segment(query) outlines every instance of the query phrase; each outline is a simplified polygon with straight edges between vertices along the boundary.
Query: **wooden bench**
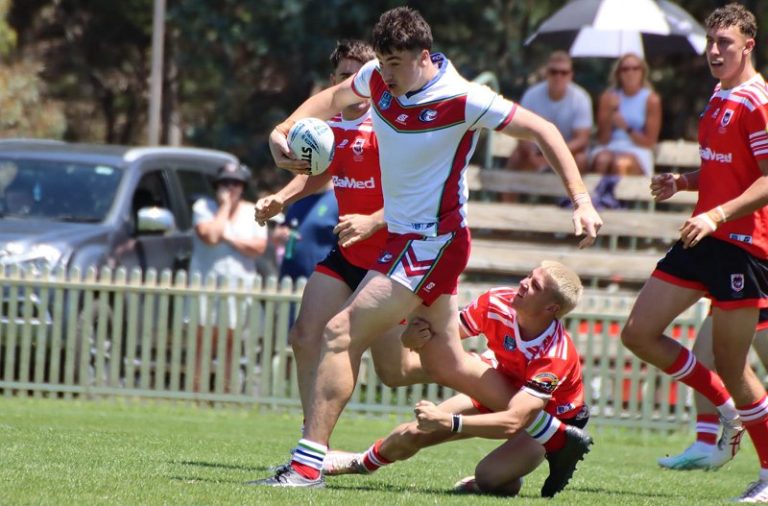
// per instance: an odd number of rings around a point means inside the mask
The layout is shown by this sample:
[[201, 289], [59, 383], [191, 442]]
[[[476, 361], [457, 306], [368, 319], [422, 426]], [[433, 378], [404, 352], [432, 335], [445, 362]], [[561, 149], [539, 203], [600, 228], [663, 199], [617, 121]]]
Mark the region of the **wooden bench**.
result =
[[[470, 228], [477, 237], [490, 236], [501, 239], [509, 239], [521, 233], [536, 234], [558, 234], [562, 236], [573, 236], [572, 211], [549, 205], [520, 204], [516, 203], [498, 203], [469, 201], [468, 221]], [[656, 246], [655, 251], [662, 251], [679, 237], [679, 228], [690, 214], [684, 213], [658, 213], [652, 214], [628, 210], [602, 210], [603, 226], [600, 231], [600, 237], [608, 238], [608, 250], [617, 252], [622, 238], [628, 239], [627, 247], [631, 250], [638, 250], [640, 238], [648, 245]], [[578, 241], [573, 237], [574, 244]]]
[[521, 277], [531, 272], [543, 259], [556, 260], [570, 267], [581, 276], [584, 283], [588, 282], [595, 286], [600, 282], [641, 284], [649, 277], [661, 255], [635, 252], [615, 252], [608, 254], [603, 250], [588, 249], [580, 250], [575, 247], [551, 246], [519, 241], [512, 242], [475, 238], [472, 242], [472, 249], [466, 273], [471, 274], [516, 276]]

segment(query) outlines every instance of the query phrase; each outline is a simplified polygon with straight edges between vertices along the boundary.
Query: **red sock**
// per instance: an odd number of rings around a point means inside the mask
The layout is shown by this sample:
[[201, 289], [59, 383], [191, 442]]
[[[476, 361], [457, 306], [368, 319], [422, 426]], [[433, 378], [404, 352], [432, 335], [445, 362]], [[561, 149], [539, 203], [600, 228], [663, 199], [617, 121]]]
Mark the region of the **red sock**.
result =
[[366, 468], [369, 472], [373, 472], [384, 466], [392, 463], [392, 462], [383, 457], [379, 451], [384, 439], [380, 439], [371, 446], [364, 456], [363, 463]]
[[720, 406], [730, 399], [730, 395], [727, 391], [721, 379], [717, 374], [700, 364], [689, 350], [681, 346], [680, 352], [672, 365], [663, 371], [672, 376], [676, 380], [681, 382], [689, 386], [706, 397], [712, 403], [716, 406]]
[[557, 427], [556, 431], [547, 442], [543, 444], [546, 453], [550, 453], [555, 452], [563, 448], [565, 444], [566, 440], [565, 433], [566, 425], [564, 423]]
[[308, 479], [314, 480], [320, 477], [320, 470], [314, 468], [301, 463], [294, 460], [292, 460], [291, 463], [292, 468], [298, 473], [304, 477]]
[[719, 429], [719, 415], [715, 414], [699, 414], [696, 419], [696, 441], [711, 445], [715, 445], [717, 441]]
[[752, 404], [737, 408], [740, 417], [753, 443], [760, 461], [761, 469], [768, 469], [768, 397], [765, 396], [758, 401]]

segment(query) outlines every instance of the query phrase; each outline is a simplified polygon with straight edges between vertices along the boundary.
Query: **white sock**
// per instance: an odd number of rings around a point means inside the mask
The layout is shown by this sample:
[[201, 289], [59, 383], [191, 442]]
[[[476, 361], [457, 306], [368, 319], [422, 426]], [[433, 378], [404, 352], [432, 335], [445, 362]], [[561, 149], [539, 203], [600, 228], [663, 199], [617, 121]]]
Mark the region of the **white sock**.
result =
[[729, 398], [726, 402], [719, 406], [716, 407], [719, 413], [724, 419], [728, 421], [732, 421], [738, 418], [738, 413], [736, 409], [735, 404], [732, 398]]

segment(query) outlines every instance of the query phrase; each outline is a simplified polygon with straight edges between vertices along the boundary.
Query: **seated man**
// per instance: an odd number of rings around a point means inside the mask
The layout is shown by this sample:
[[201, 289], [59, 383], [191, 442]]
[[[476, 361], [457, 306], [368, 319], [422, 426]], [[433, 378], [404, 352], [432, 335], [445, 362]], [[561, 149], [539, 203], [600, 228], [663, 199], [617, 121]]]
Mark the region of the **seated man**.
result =
[[[385, 439], [379, 440], [363, 453], [331, 451], [325, 461], [324, 475], [367, 474], [395, 461], [408, 459], [427, 446], [470, 437], [480, 437], [507, 440], [477, 464], [475, 475], [460, 481], [455, 489], [465, 492], [517, 495], [522, 484], [522, 477], [532, 472], [547, 457], [550, 473], [541, 490], [541, 496], [552, 497], [566, 486], [578, 463], [590, 449], [593, 440], [581, 431], [588, 421], [589, 411], [585, 404], [580, 359], [573, 343], [559, 319], [574, 308], [582, 292], [582, 285], [577, 275], [560, 263], [545, 261], [523, 280], [517, 290], [504, 287], [492, 289], [479, 297], [460, 313], [461, 338], [483, 334], [488, 338], [489, 351], [482, 358], [486, 365], [505, 375], [517, 390], [505, 411], [492, 412], [467, 395], [459, 394], [437, 405], [422, 400], [415, 407], [417, 421], [399, 426]], [[418, 350], [432, 338], [432, 332], [424, 320], [413, 320], [402, 337], [404, 345]], [[467, 354], [466, 360], [477, 360]]]
[[[586, 172], [588, 165], [588, 152], [590, 135], [593, 124], [592, 102], [588, 93], [581, 87], [573, 82], [573, 68], [570, 56], [564, 50], [551, 53], [546, 68], [547, 79], [530, 87], [524, 94], [520, 102], [523, 107], [532, 111], [553, 123], [561, 133], [578, 166], [581, 173]], [[520, 140], [508, 160], [507, 168], [515, 170], [545, 170], [548, 166], [546, 160], [534, 143]]]

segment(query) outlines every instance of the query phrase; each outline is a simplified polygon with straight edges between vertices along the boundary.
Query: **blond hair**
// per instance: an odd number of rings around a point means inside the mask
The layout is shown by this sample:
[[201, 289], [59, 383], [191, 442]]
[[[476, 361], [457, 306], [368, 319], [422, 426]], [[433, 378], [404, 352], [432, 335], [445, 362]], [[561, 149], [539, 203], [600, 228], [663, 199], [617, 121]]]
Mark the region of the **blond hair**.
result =
[[629, 53], [624, 54], [613, 63], [609, 77], [609, 86], [613, 89], [618, 89], [622, 88], [621, 71], [620, 69], [625, 60], [629, 58], [636, 58], [639, 62], [641, 69], [643, 81], [642, 87], [653, 90], [653, 87], [650, 81], [648, 64], [644, 58], [635, 53]]
[[556, 315], [558, 319], [566, 315], [574, 309], [580, 300], [583, 290], [583, 286], [579, 277], [574, 271], [563, 264], [555, 261], [546, 260], [541, 262], [540, 266], [546, 273], [548, 277], [554, 284], [553, 291], [553, 296], [560, 309]]

